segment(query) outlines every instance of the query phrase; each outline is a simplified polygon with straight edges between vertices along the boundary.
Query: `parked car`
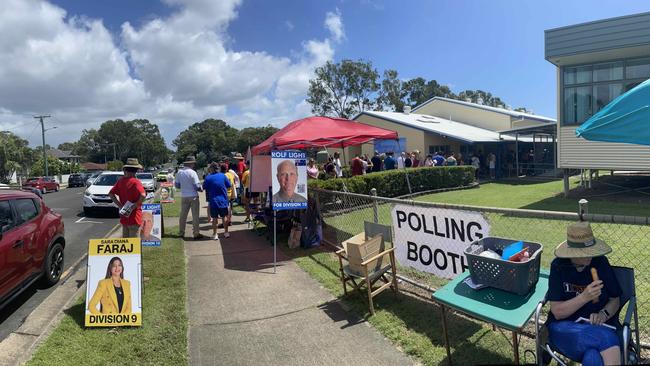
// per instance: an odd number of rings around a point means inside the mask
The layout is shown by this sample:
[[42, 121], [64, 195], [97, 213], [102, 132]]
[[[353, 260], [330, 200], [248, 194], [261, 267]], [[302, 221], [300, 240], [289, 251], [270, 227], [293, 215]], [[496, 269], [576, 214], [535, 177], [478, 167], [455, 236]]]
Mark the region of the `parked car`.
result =
[[103, 172], [96, 178], [92, 184], [88, 187], [84, 193], [83, 202], [83, 208], [84, 214], [88, 216], [92, 214], [93, 211], [100, 209], [108, 209], [117, 210], [117, 206], [113, 203], [108, 194], [111, 189], [117, 181], [120, 178], [125, 174], [122, 172]]
[[85, 185], [85, 181], [84, 176], [85, 175], [76, 173], [77, 174], [71, 174], [68, 179], [68, 187], [84, 187]]
[[156, 180], [160, 182], [163, 181], [167, 181], [167, 172], [163, 170], [163, 171], [158, 172], [156, 176]]
[[59, 184], [51, 177], [33, 177], [35, 178], [30, 178], [23, 184], [23, 188], [35, 188], [39, 190], [44, 194], [50, 191], [59, 191]]
[[94, 180], [103, 172], [101, 171], [100, 171], [92, 173], [87, 179], [86, 182], [86, 187], [87, 187], [93, 184]]
[[64, 233], [64, 223], [61, 215], [50, 210], [38, 196], [28, 191], [12, 190], [0, 190], [0, 309], [36, 281], [41, 279], [45, 285], [51, 286], [58, 282], [63, 271], [65, 242]]
[[140, 180], [146, 192], [151, 192], [155, 191], [157, 187], [157, 183], [152, 173], [136, 173], [136, 178]]

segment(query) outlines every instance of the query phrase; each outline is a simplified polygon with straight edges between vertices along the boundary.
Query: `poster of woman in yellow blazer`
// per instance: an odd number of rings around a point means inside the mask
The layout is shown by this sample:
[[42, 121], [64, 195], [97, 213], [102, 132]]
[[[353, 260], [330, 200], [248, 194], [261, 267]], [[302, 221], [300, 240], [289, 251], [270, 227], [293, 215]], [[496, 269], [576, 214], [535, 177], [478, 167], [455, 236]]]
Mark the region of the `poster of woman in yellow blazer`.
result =
[[124, 266], [120, 257], [112, 257], [108, 264], [105, 279], [100, 280], [94, 293], [88, 305], [88, 309], [90, 313], [95, 315], [102, 314], [129, 314], [132, 312], [131, 297], [131, 285], [129, 281], [124, 278]]

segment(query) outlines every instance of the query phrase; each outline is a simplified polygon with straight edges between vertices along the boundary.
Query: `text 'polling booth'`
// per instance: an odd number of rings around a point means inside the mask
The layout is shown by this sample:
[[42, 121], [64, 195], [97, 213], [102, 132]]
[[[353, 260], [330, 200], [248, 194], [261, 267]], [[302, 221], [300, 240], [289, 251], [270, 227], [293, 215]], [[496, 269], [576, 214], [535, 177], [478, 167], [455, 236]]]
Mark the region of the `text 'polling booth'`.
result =
[[468, 266], [464, 251], [471, 243], [488, 235], [490, 230], [488, 222], [482, 214], [468, 211], [448, 209], [421, 207], [399, 204], [395, 204], [391, 212], [394, 235], [395, 255], [400, 265], [414, 268], [444, 278], [450, 279], [466, 270]]

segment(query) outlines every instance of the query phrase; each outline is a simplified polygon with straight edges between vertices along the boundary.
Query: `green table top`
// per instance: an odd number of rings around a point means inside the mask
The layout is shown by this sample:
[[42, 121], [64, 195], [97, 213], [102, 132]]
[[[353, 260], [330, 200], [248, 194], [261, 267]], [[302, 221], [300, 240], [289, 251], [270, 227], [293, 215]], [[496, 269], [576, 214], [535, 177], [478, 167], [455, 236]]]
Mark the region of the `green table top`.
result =
[[548, 289], [549, 270], [541, 269], [539, 279], [534, 290], [523, 296], [490, 287], [479, 290], [473, 290], [463, 282], [469, 275], [468, 271], [459, 275], [445, 286], [437, 290], [432, 296], [435, 301], [484, 321], [490, 322], [509, 330], [513, 331], [522, 329], [534, 313], [537, 305], [544, 297]]

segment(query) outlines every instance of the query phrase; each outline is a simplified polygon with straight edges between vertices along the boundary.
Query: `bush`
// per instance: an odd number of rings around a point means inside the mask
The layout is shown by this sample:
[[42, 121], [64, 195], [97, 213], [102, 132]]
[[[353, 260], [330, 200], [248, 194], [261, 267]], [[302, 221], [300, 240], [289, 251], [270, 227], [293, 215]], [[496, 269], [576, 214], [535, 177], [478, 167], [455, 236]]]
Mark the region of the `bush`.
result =
[[[390, 170], [347, 178], [320, 180], [309, 180], [309, 187], [337, 191], [343, 191], [345, 186], [350, 193], [370, 194], [371, 188], [376, 188], [378, 196], [387, 197], [395, 197], [409, 194], [405, 170]], [[407, 169], [410, 184], [413, 193], [438, 189], [465, 186], [475, 181], [475, 169], [470, 166], [458, 166], [454, 167], [424, 167]]]

